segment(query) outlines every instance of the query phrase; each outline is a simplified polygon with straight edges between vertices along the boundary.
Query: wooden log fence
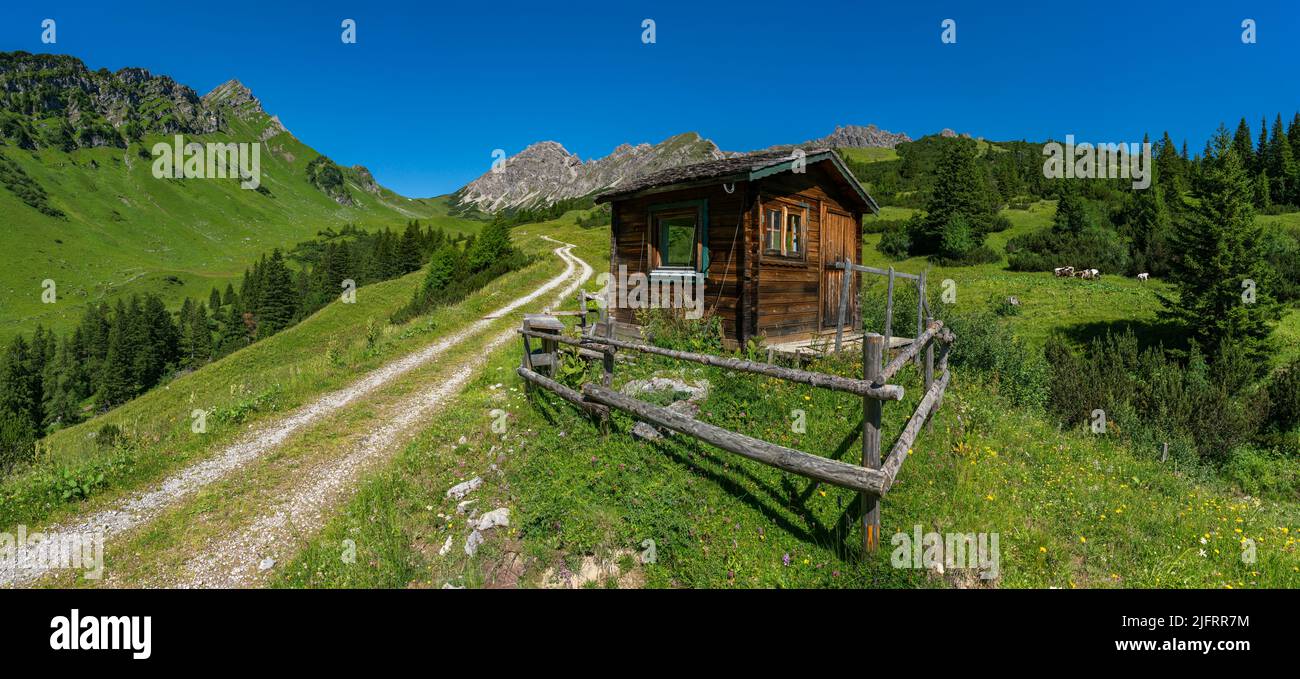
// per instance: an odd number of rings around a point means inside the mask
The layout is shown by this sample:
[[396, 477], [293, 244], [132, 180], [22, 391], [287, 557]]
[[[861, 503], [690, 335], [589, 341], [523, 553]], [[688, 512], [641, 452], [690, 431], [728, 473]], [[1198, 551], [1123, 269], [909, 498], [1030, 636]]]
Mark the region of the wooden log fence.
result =
[[879, 275], [887, 279], [886, 304], [883, 332], [887, 343], [893, 340], [894, 295], [897, 278], [914, 282], [918, 291], [916, 332], [918, 344], [925, 327], [925, 314], [928, 304], [926, 299], [927, 291], [927, 273], [923, 270], [919, 275], [896, 271], [892, 266], [885, 269], [877, 268], [841, 261], [828, 265], [832, 268], [842, 271], [841, 289], [834, 345], [836, 354], [841, 351], [844, 328], [851, 321], [848, 317], [848, 304], [852, 288], [852, 273]]
[[[888, 355], [885, 335], [870, 333], [863, 337], [863, 379], [858, 379], [733, 358], [666, 349], [647, 344], [583, 333], [578, 339], [561, 334], [530, 317], [518, 331], [524, 343], [524, 361], [516, 372], [528, 385], [545, 388], [602, 421], [602, 432], [612, 410], [620, 410], [644, 422], [689, 436], [732, 453], [821, 482], [857, 491], [860, 502], [864, 552], [873, 553], [880, 547], [880, 501], [894, 483], [920, 431], [938, 409], [951, 378], [947, 363], [954, 336], [941, 321], [926, 317], [915, 340], [882, 366]], [[615, 391], [611, 387], [614, 351], [634, 351], [854, 394], [863, 398], [862, 465], [830, 459], [764, 441], [719, 427]], [[531, 351], [529, 339], [542, 340], [553, 355], [560, 344], [573, 346], [589, 355], [593, 349], [603, 356], [603, 384], [585, 383], [578, 391], [537, 372], [532, 364], [540, 355]], [[922, 398], [888, 453], [882, 460], [881, 425], [884, 402], [903, 399], [903, 386], [888, 383], [909, 363], [915, 361], [925, 383]], [[917, 276], [892, 272], [896, 276], [916, 279], [923, 296], [917, 312], [924, 313], [924, 274]], [[537, 363], [555, 366], [555, 355]], [[847, 305], [841, 297], [841, 310]]]

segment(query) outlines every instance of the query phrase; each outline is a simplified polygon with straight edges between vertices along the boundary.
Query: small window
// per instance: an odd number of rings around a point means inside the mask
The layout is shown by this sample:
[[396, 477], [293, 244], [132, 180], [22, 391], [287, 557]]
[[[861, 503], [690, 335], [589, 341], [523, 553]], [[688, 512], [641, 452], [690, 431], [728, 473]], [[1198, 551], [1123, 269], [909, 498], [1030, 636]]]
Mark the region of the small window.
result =
[[801, 260], [805, 257], [807, 209], [806, 205], [781, 202], [773, 202], [764, 208], [764, 218], [763, 247], [765, 255]]
[[703, 201], [685, 201], [678, 203], [656, 205], [651, 207], [648, 215], [652, 252], [651, 269], [674, 274], [686, 272], [705, 273], [708, 267], [707, 226], [707, 203]]
[[781, 250], [782, 236], [782, 217], [783, 211], [778, 208], [768, 208], [766, 212], [766, 231], [765, 248], [769, 251], [774, 251], [778, 252]]
[[661, 256], [661, 266], [668, 268], [695, 268], [697, 219], [694, 214], [686, 215], [663, 216], [659, 218], [659, 227], [664, 234], [666, 247]]

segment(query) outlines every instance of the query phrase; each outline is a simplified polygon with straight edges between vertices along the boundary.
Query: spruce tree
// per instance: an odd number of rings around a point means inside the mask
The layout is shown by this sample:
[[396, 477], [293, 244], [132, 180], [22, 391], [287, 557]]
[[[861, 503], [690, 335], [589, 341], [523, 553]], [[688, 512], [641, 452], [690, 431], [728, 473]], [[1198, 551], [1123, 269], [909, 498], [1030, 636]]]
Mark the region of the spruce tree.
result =
[[34, 377], [31, 371], [31, 349], [26, 339], [19, 335], [10, 342], [6, 351], [0, 359], [0, 413], [9, 413], [25, 421], [34, 429], [40, 424], [40, 404], [34, 389]]
[[1234, 136], [1232, 146], [1242, 164], [1244, 170], [1248, 172], [1252, 170], [1256, 167], [1253, 151], [1253, 140], [1249, 126], [1245, 118], [1241, 117], [1236, 132]]
[[977, 147], [974, 141], [966, 139], [951, 139], [944, 142], [938, 159], [933, 186], [926, 204], [926, 215], [919, 223], [919, 232], [912, 234], [913, 254], [929, 254], [937, 252], [943, 241], [944, 233], [951, 224], [962, 229], [962, 223], [953, 221], [953, 216], [962, 215], [972, 234], [970, 242], [975, 246], [982, 244], [984, 235], [994, 213], [993, 206], [988, 197], [987, 183], [982, 167], [977, 161]]
[[1201, 201], [1174, 229], [1173, 245], [1179, 256], [1172, 263], [1169, 277], [1178, 292], [1172, 296], [1162, 296], [1163, 316], [1181, 325], [1192, 340], [1206, 355], [1219, 355], [1221, 349], [1238, 352], [1262, 371], [1267, 368], [1269, 352], [1266, 341], [1271, 330], [1269, 322], [1278, 316], [1278, 309], [1270, 290], [1269, 269], [1260, 246], [1261, 227], [1255, 222], [1250, 183], [1225, 129], [1221, 126], [1214, 140], [1214, 162], [1206, 164]]
[[1271, 199], [1276, 204], [1289, 204], [1292, 200], [1293, 187], [1291, 183], [1296, 172], [1292, 149], [1288, 138], [1284, 130], [1280, 114], [1276, 117], [1272, 130], [1266, 169], [1271, 183]]
[[1073, 182], [1065, 180], [1059, 182], [1058, 199], [1055, 213], [1053, 217], [1053, 229], [1059, 233], [1073, 235], [1078, 235], [1089, 226], [1089, 219], [1086, 206]]
[[101, 409], [108, 409], [126, 401], [133, 397], [137, 391], [134, 370], [135, 354], [128, 310], [127, 306], [120, 299], [116, 306], [108, 340], [108, 350], [100, 371], [96, 399]]
[[480, 236], [466, 253], [468, 267], [471, 272], [477, 272], [487, 268], [497, 261], [506, 257], [513, 251], [510, 239], [510, 228], [505, 222], [498, 220], [490, 224], [482, 230]]
[[277, 247], [267, 261], [256, 269], [262, 278], [257, 284], [258, 295], [256, 307], [254, 311], [257, 327], [255, 335], [259, 338], [270, 336], [292, 324], [298, 307], [296, 287], [291, 273], [285, 264], [281, 251]]
[[198, 304], [192, 312], [189, 333], [191, 340], [191, 364], [196, 367], [206, 364], [213, 356], [213, 340], [206, 308], [203, 304]]

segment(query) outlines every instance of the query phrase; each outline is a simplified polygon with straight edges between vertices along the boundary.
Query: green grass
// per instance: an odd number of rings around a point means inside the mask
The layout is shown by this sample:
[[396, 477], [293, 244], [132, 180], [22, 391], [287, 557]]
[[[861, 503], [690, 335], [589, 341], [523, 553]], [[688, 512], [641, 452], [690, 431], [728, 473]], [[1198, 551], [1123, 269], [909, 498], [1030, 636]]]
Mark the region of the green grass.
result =
[[[563, 264], [549, 254], [555, 245], [535, 237], [520, 237], [520, 247], [540, 256], [533, 266], [503, 276], [457, 305], [443, 308], [400, 327], [387, 324], [388, 316], [408, 301], [422, 281], [422, 272], [358, 289], [356, 304], [332, 303], [298, 325], [168, 383], [108, 413], [46, 437], [38, 463], [0, 481], [0, 526], [42, 523], [107, 506], [133, 489], [193, 462], [211, 456], [246, 429], [353, 382], [368, 371], [432, 343], [516, 297], [517, 291], [555, 274]], [[65, 470], [76, 479], [104, 478], [87, 500], [60, 498], [58, 480]], [[93, 434], [106, 424], [116, 425], [126, 434], [127, 447], [100, 449]], [[208, 410], [206, 435], [191, 433], [191, 414], [194, 409]], [[381, 331], [374, 347], [366, 341], [367, 325], [373, 321]]]
[[[323, 532], [278, 576], [279, 587], [537, 586], [548, 569], [575, 568], [584, 557], [625, 562], [647, 538], [656, 541], [658, 563], [635, 567], [638, 584], [654, 587], [1259, 587], [1300, 586], [1300, 563], [1294, 536], [1300, 529], [1300, 504], [1242, 498], [1226, 483], [1157, 460], [1154, 451], [1138, 451], [1085, 431], [1062, 431], [1040, 414], [1010, 406], [997, 383], [958, 374], [931, 431], [922, 434], [883, 506], [884, 548], [865, 562], [859, 558], [860, 533], [852, 518], [854, 493], [821, 485], [688, 440], [647, 443], [628, 435], [632, 422], [618, 415], [609, 435], [555, 396], [536, 392], [526, 399], [514, 372], [518, 347], [498, 351], [485, 371], [391, 465], [372, 476]], [[861, 400], [824, 390], [644, 357], [617, 367], [617, 383], [655, 373], [709, 380], [713, 389], [699, 416], [706, 421], [816, 454], [853, 461], [860, 453]], [[1130, 318], [1135, 308], [1153, 310], [1153, 289], [1113, 278], [1087, 287], [1034, 274], [1011, 274], [994, 265], [941, 271], [959, 281], [959, 294], [984, 304], [984, 293], [1021, 294], [1027, 311], [1009, 321], [1040, 338], [1055, 325]], [[926, 531], [999, 533], [1001, 578], [989, 584], [965, 570], [941, 576], [891, 566], [889, 538], [918, 524]], [[477, 474], [486, 482], [474, 495], [481, 510], [504, 506], [511, 509], [511, 528], [495, 530], [473, 559], [462, 552], [467, 531], [445, 489]], [[904, 377], [908, 398], [885, 407], [885, 441], [891, 443], [920, 395], [910, 368]], [[1015, 229], [1037, 228], [1051, 213], [1042, 208], [1011, 215]], [[353, 564], [337, 559], [343, 539], [355, 540], [359, 556]], [[1241, 537], [1255, 540], [1257, 561], [1251, 565], [1241, 560]], [[493, 433], [491, 410], [508, 411], [507, 433]], [[807, 412], [807, 433], [791, 431], [792, 409]], [[577, 235], [565, 218], [542, 227]], [[853, 374], [856, 366], [826, 363], [823, 370]], [[445, 557], [436, 552], [450, 536], [452, 549]], [[492, 463], [502, 475], [485, 472]]]
[[895, 160], [899, 158], [896, 150], [892, 148], [846, 148], [837, 149], [837, 152], [847, 159], [865, 163]]
[[[0, 187], [0, 214], [4, 215], [5, 242], [12, 256], [0, 276], [0, 343], [20, 332], [29, 333], [39, 323], [62, 332], [77, 322], [86, 304], [137, 293], [156, 292], [174, 309], [185, 296], [205, 299], [212, 287], [235, 283], [256, 258], [276, 247], [287, 248], [330, 226], [336, 229], [350, 222], [367, 229], [402, 228], [410, 218], [458, 233], [475, 233], [481, 223], [448, 215], [447, 198], [408, 199], [385, 189], [374, 195], [349, 180], [347, 187], [358, 205], [342, 207], [306, 181], [305, 166], [317, 153], [289, 134], [271, 137], [261, 155], [262, 184], [272, 195], [240, 189], [234, 179], [154, 179], [151, 160], [138, 156], [139, 144], [126, 149], [100, 148], [64, 152], [49, 149], [31, 153], [7, 146], [0, 150], [46, 190], [51, 204], [66, 213], [66, 219], [53, 218], [28, 206], [11, 192]], [[258, 138], [267, 121], [246, 121], [230, 115], [230, 131], [200, 138], [204, 141], [245, 141]], [[58, 303], [41, 303], [42, 282], [48, 279], [57, 283]], [[146, 148], [162, 138], [145, 138]]]

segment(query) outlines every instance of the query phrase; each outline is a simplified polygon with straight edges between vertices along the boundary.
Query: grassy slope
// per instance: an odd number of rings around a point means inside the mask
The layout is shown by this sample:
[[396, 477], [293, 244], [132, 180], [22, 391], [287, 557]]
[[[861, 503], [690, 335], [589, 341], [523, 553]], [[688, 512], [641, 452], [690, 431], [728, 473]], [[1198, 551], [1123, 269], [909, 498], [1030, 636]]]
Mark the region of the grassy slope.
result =
[[[854, 496], [692, 442], [644, 443], [625, 434], [631, 423], [621, 416], [609, 437], [550, 394], [526, 399], [514, 370], [518, 347], [498, 351], [488, 368], [420, 438], [368, 481], [329, 527], [279, 576], [281, 586], [483, 586], [515, 583], [515, 558], [526, 564], [519, 584], [537, 585], [545, 569], [564, 565], [575, 571], [587, 553], [629, 566], [626, 554], [647, 539], [656, 541], [659, 563], [637, 569], [649, 586], [902, 586], [979, 586], [983, 582], [967, 573], [951, 572], [943, 578], [890, 566], [888, 548], [863, 564], [854, 557], [859, 533], [844, 518]], [[1039, 415], [1016, 410], [1002, 399], [995, 384], [967, 383], [958, 375], [931, 432], [923, 434], [883, 510], [885, 538], [919, 524], [926, 530], [1000, 533], [1002, 587], [1236, 587], [1300, 585], [1300, 567], [1294, 535], [1300, 530], [1300, 505], [1241, 498], [1215, 482], [1203, 482], [1082, 431], [1060, 431]], [[838, 394], [718, 371], [689, 369], [685, 377], [709, 379], [714, 389], [700, 417], [727, 427], [815, 453], [852, 460], [857, 453], [861, 402]], [[488, 482], [475, 495], [480, 509], [510, 507], [512, 527], [495, 531], [475, 558], [466, 557], [461, 547], [468, 531], [445, 492], [449, 486], [481, 473]], [[1124, 300], [1098, 318], [1122, 317], [1122, 309], [1153, 293], [1117, 280], [1105, 289], [1075, 291], [1091, 300]], [[600, 270], [608, 256], [602, 240], [571, 226], [572, 215], [540, 227], [562, 238], [594, 240], [578, 252]], [[962, 278], [962, 287], [1002, 293], [1004, 284], [1023, 285], [1031, 294], [1051, 281], [1004, 273], [984, 282], [974, 270]], [[891, 440], [920, 395], [913, 378], [906, 403], [886, 406], [886, 438]], [[642, 361], [617, 368], [620, 381], [661, 369], [677, 371], [684, 365]], [[1051, 320], [1048, 310], [1027, 308], [1025, 328], [1046, 330]], [[1256, 540], [1259, 561], [1249, 566], [1238, 559], [1242, 535]], [[803, 436], [789, 431], [790, 410], [806, 410], [809, 430]], [[358, 557], [351, 565], [336, 558], [342, 538], [356, 540]], [[492, 408], [509, 412], [508, 432], [492, 433]], [[1020, 230], [1044, 219], [1041, 208], [1014, 217]], [[453, 541], [449, 555], [436, 554], [449, 535]], [[1079, 304], [1059, 301], [1061, 312], [1073, 312]], [[492, 462], [500, 466], [500, 476], [484, 472]], [[822, 367], [852, 373], [852, 365]]]
[[[540, 258], [524, 271], [510, 273], [457, 305], [440, 310], [402, 326], [389, 326], [387, 318], [410, 299], [422, 280], [422, 272], [358, 289], [356, 304], [333, 303], [296, 326], [166, 384], [106, 414], [46, 437], [40, 463], [0, 482], [0, 528], [22, 523], [36, 525], [107, 506], [129, 491], [196, 460], [209, 457], [245, 429], [351, 383], [370, 370], [430, 344], [515, 297], [516, 292], [558, 272], [563, 264], [549, 253], [554, 245], [533, 237], [520, 245]], [[82, 481], [102, 473], [105, 479], [86, 502], [60, 498], [57, 476], [65, 470]], [[93, 435], [107, 423], [120, 427], [132, 443], [128, 450], [100, 450]], [[195, 408], [209, 411], [206, 435], [191, 434], [191, 413]], [[367, 324], [373, 321], [380, 334], [374, 347], [366, 346]]]
[[[351, 222], [367, 228], [402, 228], [407, 220], [417, 218], [455, 232], [475, 232], [479, 223], [447, 216], [446, 197], [414, 200], [384, 190], [374, 195], [349, 182], [348, 189], [359, 205], [344, 208], [306, 181], [305, 166], [317, 153], [289, 134], [273, 136], [261, 154], [262, 183], [273, 196], [239, 188], [235, 180], [207, 179], [169, 180], [152, 177], [152, 160], [138, 156], [139, 144], [126, 149], [97, 148], [65, 153], [46, 149], [33, 154], [7, 146], [0, 149], [49, 193], [51, 204], [67, 213], [67, 220], [49, 217], [25, 205], [9, 191], [0, 188], [0, 207], [10, 262], [0, 273], [0, 343], [18, 332], [28, 333], [39, 323], [62, 330], [75, 323], [87, 303], [133, 293], [156, 292], [175, 308], [184, 296], [206, 297], [211, 287], [234, 283], [257, 256], [275, 247], [288, 247], [325, 229]], [[201, 138], [205, 141], [245, 141], [259, 138], [263, 123], [245, 121], [231, 115], [231, 132]], [[59, 303], [41, 304], [42, 280], [53, 279], [58, 286]], [[146, 138], [146, 148], [164, 138]]]

